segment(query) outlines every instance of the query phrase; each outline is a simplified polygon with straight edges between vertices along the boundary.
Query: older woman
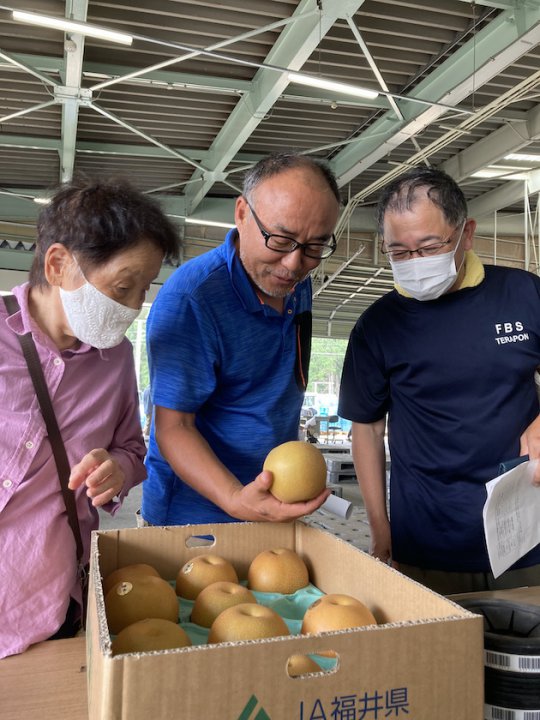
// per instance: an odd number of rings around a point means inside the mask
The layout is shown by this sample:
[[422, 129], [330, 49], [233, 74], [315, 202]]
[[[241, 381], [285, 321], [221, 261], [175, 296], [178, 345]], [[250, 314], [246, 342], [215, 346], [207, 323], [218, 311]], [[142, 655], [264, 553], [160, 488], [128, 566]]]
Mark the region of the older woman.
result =
[[20, 653], [31, 644], [52, 637], [66, 637], [75, 633], [81, 613], [81, 586], [78, 576], [76, 533], [70, 527], [52, 447], [18, 336], [30, 333], [33, 338], [71, 470], [68, 494], [73, 491], [82, 547], [82, 565], [88, 560], [90, 533], [98, 524], [98, 505], [114, 513], [131, 487], [143, 481], [145, 447], [141, 431], [132, 348], [124, 333], [139, 313], [150, 283], [156, 278], [164, 258], [177, 254], [178, 241], [175, 229], [154, 201], [122, 181], [97, 182], [80, 181], [63, 186], [39, 215], [36, 253], [28, 282], [12, 290], [19, 306], [9, 310], [0, 300], [0, 537], [0, 657]]

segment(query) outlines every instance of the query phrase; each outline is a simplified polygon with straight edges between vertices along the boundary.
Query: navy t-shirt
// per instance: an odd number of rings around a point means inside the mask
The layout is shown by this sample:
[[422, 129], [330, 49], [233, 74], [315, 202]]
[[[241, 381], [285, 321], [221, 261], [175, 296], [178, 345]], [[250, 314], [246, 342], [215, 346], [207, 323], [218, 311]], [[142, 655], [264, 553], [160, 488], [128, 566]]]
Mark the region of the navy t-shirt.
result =
[[[298, 438], [299, 417], [304, 395], [298, 351], [304, 333], [304, 351], [308, 351], [311, 334], [311, 280], [303, 281], [287, 296], [283, 314], [260, 302], [236, 253], [236, 230], [229, 233], [224, 244], [184, 264], [165, 282], [152, 306], [147, 323], [147, 341], [153, 404], [177, 411], [196, 414], [196, 426], [222, 463], [245, 485], [261, 472], [266, 454], [278, 444]], [[233, 521], [230, 516], [178, 478], [160, 453], [152, 429], [146, 463], [149, 478], [143, 484], [142, 515], [149, 523], [163, 525]], [[305, 376], [308, 357], [304, 356], [303, 372]]]
[[[485, 482], [497, 476], [500, 462], [519, 456], [521, 434], [540, 411], [533, 374], [540, 363], [540, 278], [518, 269], [485, 266], [485, 279], [478, 286], [450, 293], [434, 301], [421, 302], [392, 291], [368, 308], [358, 321], [350, 336], [341, 385], [339, 415], [357, 423], [371, 423], [388, 415], [388, 433], [391, 462], [390, 509], [394, 560], [427, 569], [484, 573], [490, 569], [483, 529], [482, 511], [486, 498]], [[514, 567], [526, 567], [540, 562], [540, 546], [521, 559]]]

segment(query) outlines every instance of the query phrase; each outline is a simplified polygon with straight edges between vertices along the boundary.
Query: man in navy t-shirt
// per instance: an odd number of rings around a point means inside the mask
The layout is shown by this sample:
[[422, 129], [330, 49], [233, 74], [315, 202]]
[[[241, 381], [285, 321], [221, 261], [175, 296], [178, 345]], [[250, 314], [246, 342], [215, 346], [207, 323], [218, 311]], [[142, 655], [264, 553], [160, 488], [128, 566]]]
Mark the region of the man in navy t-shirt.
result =
[[236, 228], [229, 233], [223, 245], [183, 264], [164, 284], [150, 311], [147, 328], [152, 397], [155, 412], [147, 459], [148, 478], [143, 485], [142, 517], [149, 523], [162, 525], [253, 520], [286, 521], [313, 512], [327, 497], [328, 489], [307, 503], [281, 504], [268, 490], [273, 477], [261, 469], [267, 453], [278, 444], [298, 438], [299, 419], [306, 384], [311, 340], [311, 271], [335, 250], [334, 229], [339, 213], [339, 193], [335, 179], [327, 167], [303, 155], [283, 154], [265, 158], [248, 171], [235, 211]]
[[[483, 265], [471, 249], [476, 222], [468, 217], [464, 195], [451, 177], [437, 170], [423, 168], [410, 171], [385, 188], [379, 203], [378, 216], [383, 252], [389, 257], [396, 287], [362, 314], [351, 334], [343, 370], [338, 414], [353, 421], [352, 436], [355, 465], [370, 524], [373, 554], [384, 561], [393, 561], [401, 571], [443, 594], [540, 584], [540, 547], [536, 547], [497, 580], [492, 576], [483, 530], [482, 509], [486, 499], [485, 484], [497, 475], [500, 463], [528, 452], [533, 457], [539, 456], [533, 445], [539, 406], [533, 374], [540, 363], [540, 277], [518, 269]], [[391, 463], [389, 516], [387, 512], [384, 440], [387, 419]]]

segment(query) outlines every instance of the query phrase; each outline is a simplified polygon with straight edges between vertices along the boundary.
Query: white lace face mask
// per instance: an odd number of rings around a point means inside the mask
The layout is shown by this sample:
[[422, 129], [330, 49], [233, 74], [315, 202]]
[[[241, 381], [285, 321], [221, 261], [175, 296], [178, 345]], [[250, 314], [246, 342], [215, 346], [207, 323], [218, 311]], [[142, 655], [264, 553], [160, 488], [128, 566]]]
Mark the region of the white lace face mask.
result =
[[99, 349], [110, 348], [120, 344], [128, 328], [139, 314], [140, 310], [130, 308], [110, 298], [86, 280], [84, 284], [79, 288], [70, 291], [59, 288], [61, 301], [70, 327], [74, 335], [81, 341]]
[[464, 228], [464, 223], [455, 249], [450, 252], [428, 257], [420, 257], [399, 261], [390, 260], [395, 282], [414, 298], [421, 301], [433, 300], [438, 298], [446, 292], [455, 282], [461, 267], [457, 268], [455, 262], [455, 255], [460, 243]]

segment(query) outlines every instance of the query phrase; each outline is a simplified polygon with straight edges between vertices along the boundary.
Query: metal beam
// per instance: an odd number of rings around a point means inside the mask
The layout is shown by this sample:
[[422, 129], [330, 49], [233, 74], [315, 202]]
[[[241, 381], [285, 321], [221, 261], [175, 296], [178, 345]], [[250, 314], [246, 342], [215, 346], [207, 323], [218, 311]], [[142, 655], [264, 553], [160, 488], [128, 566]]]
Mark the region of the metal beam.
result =
[[[250, 91], [252, 85], [250, 81], [237, 78], [230, 78], [211, 75], [203, 75], [172, 70], [153, 70], [145, 73], [143, 77], [134, 77], [128, 82], [132, 86], [141, 85], [141, 90], [151, 85], [177, 89], [187, 89], [196, 92], [222, 93], [239, 96]], [[0, 50], [0, 67], [8, 67], [12, 63], [21, 67], [25, 66], [34, 74], [40, 70], [62, 73], [64, 69], [64, 59], [46, 56], [16, 53], [11, 53], [12, 62], [2, 63], [1, 58], [8, 55]], [[83, 61], [83, 75], [87, 80], [112, 79], [140, 72], [140, 68], [115, 64]], [[281, 99], [293, 102], [317, 103], [330, 105], [336, 102], [335, 94], [324, 90], [299, 86], [287, 89], [281, 94]], [[387, 108], [387, 102], [384, 98], [366, 99], [344, 96], [338, 102], [339, 106], [356, 107]]]
[[0, 133], [0, 147], [9, 147], [31, 149], [56, 151], [60, 151], [60, 141], [54, 138], [47, 138], [34, 136], [20, 135], [15, 135]]
[[[89, 154], [95, 154], [141, 158], [167, 158], [171, 155], [169, 151], [155, 145], [106, 143], [89, 141], [78, 141], [75, 149], [76, 153]], [[41, 137], [0, 133], [0, 147], [9, 147], [53, 151], [60, 152], [62, 142], [58, 139]], [[207, 157], [207, 150], [188, 148], [180, 148], [172, 146], [173, 151], [194, 161], [205, 162]], [[244, 165], [255, 164], [262, 156], [261, 154], [249, 153], [238, 153], [232, 162]]]
[[[85, 38], [82, 34], [66, 35], [64, 47], [65, 75], [63, 84], [72, 92], [62, 102], [61, 140], [60, 159], [60, 181], [65, 182], [71, 180], [73, 175], [79, 111], [79, 93], [81, 87]], [[67, 0], [66, 5], [66, 18], [85, 23], [87, 16], [88, 0]]]
[[[257, 71], [251, 85], [251, 90], [242, 97], [214, 140], [209, 150], [210, 162], [206, 172], [197, 171], [193, 177], [202, 177], [204, 182], [191, 184], [186, 191], [187, 205], [190, 213], [194, 211], [216, 181], [224, 180], [226, 168], [284, 91], [289, 82], [286, 73], [280, 73], [275, 70], [262, 68]], [[352, 14], [363, 4], [363, 0], [326, 0], [320, 15], [301, 17], [316, 6], [315, 0], [301, 0], [292, 17], [299, 16], [296, 21], [284, 29], [265, 60], [265, 64], [299, 70], [334, 24], [339, 17]]]
[[3, 270], [28, 271], [29, 270], [33, 260], [33, 253], [19, 251], [15, 250], [0, 248], [0, 269]]
[[[531, 7], [516, 7], [506, 10], [444, 62], [409, 93], [409, 98], [454, 106], [494, 77], [505, 68], [540, 42], [540, 4], [536, 3]], [[391, 110], [371, 125], [369, 129], [358, 137], [357, 143], [349, 145], [335, 157], [332, 163], [340, 185], [344, 185], [386, 155], [393, 149], [420, 132], [447, 111], [437, 105], [428, 108], [399, 100], [399, 105], [406, 120], [398, 121]]]
[[[474, 0], [474, 4], [482, 6], [492, 7], [492, 8], [505, 10], [515, 8], [518, 4], [522, 4], [522, 0]], [[470, 0], [458, 0], [470, 6], [472, 4]], [[533, 2], [536, 0], [525, 0], [526, 4], [533, 6]]]
[[505, 125], [497, 130], [451, 158], [441, 165], [441, 169], [448, 173], [458, 182], [504, 157], [506, 155], [517, 151], [536, 139], [540, 137], [540, 104], [528, 111], [526, 118], [522, 121], [516, 121]]
[[[8, 194], [4, 195], [0, 194], [0, 218], [29, 223], [34, 223], [40, 208], [30, 197], [43, 195], [43, 188], [4, 188]], [[479, 198], [469, 203], [471, 216], [478, 220], [478, 234], [493, 234], [493, 217], [488, 213], [493, 213], [497, 201], [507, 204], [510, 198], [513, 202], [523, 197], [523, 182], [515, 181], [502, 186], [506, 189], [484, 200]], [[193, 216], [197, 219], [215, 221], [234, 222], [234, 199], [207, 197]], [[376, 229], [372, 209], [357, 207], [350, 220], [350, 233], [373, 233]], [[175, 217], [175, 221], [181, 225], [185, 222], [180, 218], [187, 215], [183, 196], [160, 195], [156, 194], [157, 198], [167, 214]], [[523, 221], [520, 215], [499, 215], [498, 220], [498, 228], [501, 235], [523, 236]], [[0, 219], [0, 229], [3, 224]], [[485, 202], [485, 209], [481, 208]]]
[[5, 66], [9, 67], [14, 66], [34, 76], [40, 80], [46, 85], [50, 85], [54, 86], [58, 84], [57, 81], [40, 71], [32, 62], [27, 60], [25, 56], [8, 53], [0, 50], [0, 58], [6, 61]]
[[169, 155], [177, 158], [192, 166], [199, 167], [200, 163], [197, 162], [177, 151], [171, 147], [163, 143], [156, 138], [141, 130], [132, 124], [113, 114], [94, 102], [90, 102], [89, 107], [118, 125], [125, 128], [165, 151]]
[[[287, 25], [295, 20], [294, 16], [280, 19], [263, 26], [252, 29], [235, 36], [223, 39], [205, 48], [194, 48], [172, 41], [159, 43], [173, 49], [182, 50], [183, 54], [168, 58], [145, 68], [139, 68], [132, 73], [133, 77], [141, 77], [150, 72], [159, 70], [200, 56], [214, 58], [250, 66], [258, 66], [258, 62], [245, 59], [239, 59], [221, 52], [222, 48], [250, 39], [265, 32], [274, 31]], [[131, 79], [131, 74], [121, 77], [102, 81], [93, 86], [92, 90], [100, 90], [117, 83]], [[135, 34], [134, 39], [154, 42], [151, 38]], [[318, 15], [319, 10], [313, 6], [308, 9], [308, 14]]]
[[526, 185], [524, 181], [515, 180], [505, 183], [499, 187], [476, 198], [468, 203], [469, 209], [469, 215], [474, 218], [489, 215], [502, 208], [508, 207], [515, 204], [523, 199], [525, 194], [525, 188], [529, 196], [536, 194], [540, 192], [540, 170], [536, 170], [528, 173], [529, 178]]

